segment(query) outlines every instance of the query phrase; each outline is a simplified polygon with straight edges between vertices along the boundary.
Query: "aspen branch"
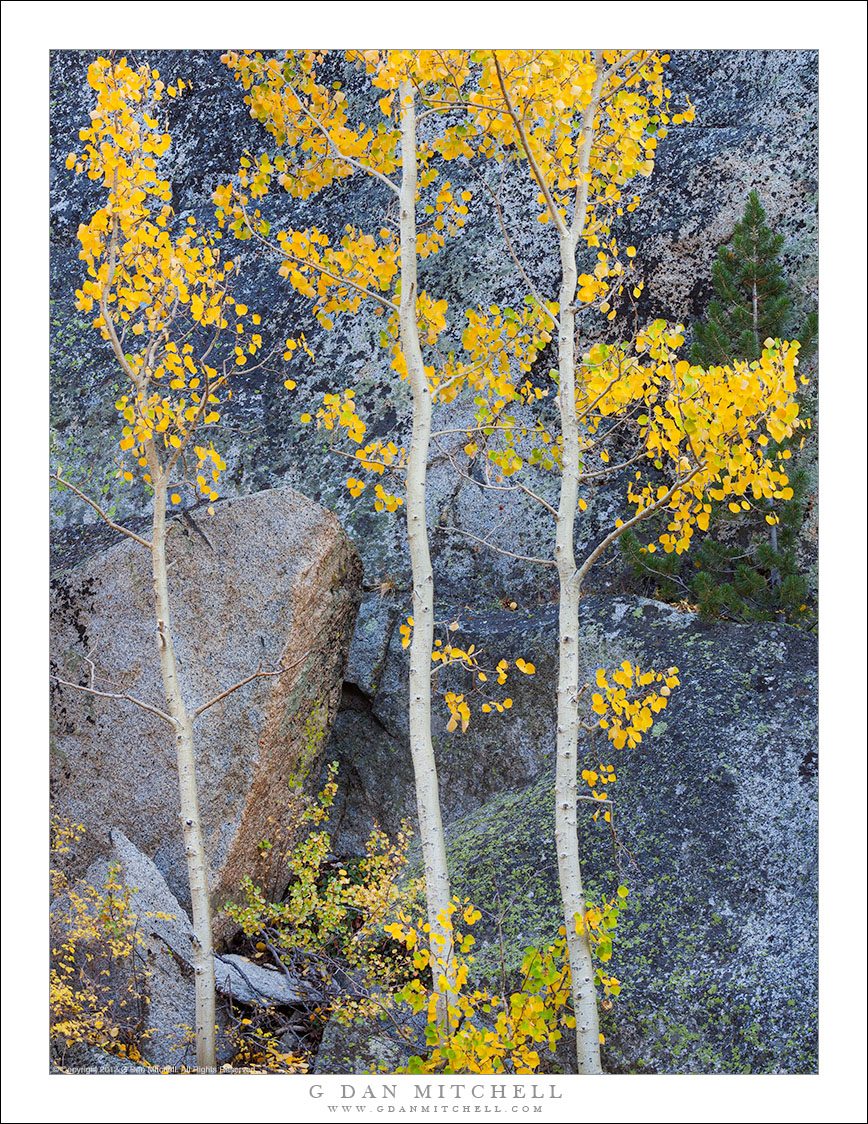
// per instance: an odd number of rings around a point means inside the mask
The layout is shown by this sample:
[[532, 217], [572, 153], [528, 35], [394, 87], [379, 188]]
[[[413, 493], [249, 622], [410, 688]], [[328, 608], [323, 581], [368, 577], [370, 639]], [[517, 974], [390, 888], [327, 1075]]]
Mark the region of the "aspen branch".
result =
[[292, 664], [274, 671], [263, 671], [259, 669], [254, 673], [216, 695], [193, 712], [192, 719], [196, 718], [212, 706], [243, 686], [259, 678], [270, 677], [276, 677], [287, 673], [304, 662], [310, 654], [309, 650]]
[[629, 413], [624, 415], [614, 424], [599, 438], [592, 442], [582, 445], [581, 452], [584, 456], [597, 448], [605, 445], [608, 440], [617, 429], [631, 421], [636, 412], [641, 407], [641, 403]]
[[494, 61], [499, 83], [507, 110], [518, 132], [534, 178], [543, 196], [550, 214], [561, 236], [565, 238], [569, 237], [568, 231], [563, 218], [553, 199], [547, 183], [530, 148], [525, 127], [524, 121], [519, 119], [506, 88], [505, 82], [499, 60], [495, 51], [491, 53]]
[[588, 473], [580, 473], [579, 477], [580, 483], [594, 478], [609, 475], [635, 464], [647, 456], [646, 450], [643, 450], [632, 458], [624, 462], [614, 465], [609, 465], [604, 469], [599, 471]]
[[194, 417], [188, 424], [187, 431], [180, 444], [169, 457], [163, 469], [164, 474], [168, 479], [193, 438], [201, 420], [209, 404], [209, 399], [213, 391], [222, 379], [212, 388], [206, 372], [204, 391], [201, 396], [197, 411]]
[[[446, 506], [454, 507], [464, 483], [470, 478], [459, 469], [452, 454], [442, 446], [438, 440], [434, 438], [436, 444], [441, 453], [450, 463], [458, 475], [458, 479]], [[496, 411], [492, 419], [492, 424], [497, 424], [509, 402], [505, 401]], [[484, 434], [481, 451], [485, 452], [491, 433]], [[441, 514], [441, 521], [445, 512]]]
[[[456, 96], [460, 96], [461, 89], [461, 85], [449, 61], [445, 58], [442, 50], [438, 49], [435, 53], [449, 76], [451, 80], [452, 87], [456, 94]], [[418, 123], [418, 115], [417, 120]]]
[[[596, 404], [602, 400], [611, 388], [618, 380], [618, 376], [613, 376], [612, 378], [598, 395], [591, 401], [576, 412], [576, 418], [577, 422], [581, 422], [585, 419]], [[584, 447], [585, 449], [594, 447], [594, 445]], [[606, 435], [611, 432], [611, 428]], [[612, 429], [616, 428], [613, 425]]]
[[[613, 433], [620, 427], [630, 422], [637, 413], [640, 408], [643, 408], [643, 403], [638, 403], [633, 409], [619, 418], [607, 431], [594, 441], [583, 445], [581, 451], [585, 454], [600, 446], [604, 446]], [[582, 413], [579, 417], [580, 421], [584, 420], [593, 405], [592, 402]]]
[[[218, 322], [213, 335], [206, 349], [199, 358], [199, 362], [200, 366], [204, 365], [205, 361], [208, 357], [215, 346], [220, 336], [221, 330]], [[221, 302], [219, 306], [220, 315], [221, 319], [225, 310], [227, 291], [227, 287], [224, 285]]]
[[425, 100], [430, 107], [417, 116], [417, 120], [432, 113], [459, 108], [475, 108], [485, 110], [494, 116], [501, 117], [509, 116], [508, 111], [501, 108], [495, 102], [487, 103], [474, 100], [470, 98], [461, 98], [455, 102], [437, 98], [432, 95], [426, 95]]
[[373, 299], [393, 311], [398, 312], [400, 307], [375, 291], [350, 278], [338, 276], [317, 262], [299, 257], [286, 250], [278, 244], [276, 245], [261, 235], [251, 223], [244, 205], [239, 202], [239, 207], [243, 215], [248, 228], [256, 239], [273, 253], [277, 253], [284, 259], [309, 268], [328, 278], [339, 285], [345, 285], [354, 289], [364, 296]]
[[651, 506], [642, 510], [629, 520], [613, 530], [593, 551], [576, 571], [580, 584], [592, 565], [600, 555], [626, 531], [665, 506], [672, 497], [689, 483], [705, 466], [703, 461], [693, 469], [688, 476], [672, 485], [668, 492]]
[[387, 464], [385, 462], [367, 458], [361, 459], [354, 454], [338, 449], [330, 444], [329, 451], [334, 454], [341, 456], [353, 462], [356, 466], [365, 468], [374, 465], [378, 465], [388, 471], [406, 471], [406, 465], [399, 462]]
[[[441, 114], [451, 108], [456, 108], [454, 103], [443, 102], [441, 105], [431, 105], [431, 107], [417, 114], [416, 120], [417, 126], [420, 121], [429, 116], [436, 114]], [[460, 102], [462, 106], [469, 103]], [[431, 101], [429, 97], [426, 101]]]
[[[436, 404], [443, 401], [445, 392], [458, 382], [459, 386], [462, 381], [470, 382], [470, 376], [485, 369], [486, 361], [482, 360], [465, 368], [461, 368], [445, 375], [444, 371], [449, 359], [442, 354], [435, 343], [428, 345], [441, 365], [435, 376], [428, 378], [432, 396], [432, 403]], [[435, 377], [438, 385], [433, 385]]]
[[[641, 62], [633, 72], [629, 75], [625, 75], [623, 79], [612, 89], [604, 96], [600, 98], [600, 105], [606, 103], [624, 88], [639, 71], [640, 66], [648, 60], [643, 58]], [[606, 73], [606, 81], [613, 77], [621, 68], [626, 66], [631, 60], [643, 52], [635, 50], [610, 67]]]
[[162, 719], [170, 725], [177, 728], [178, 722], [159, 708], [130, 695], [125, 694], [104, 692], [67, 681], [53, 674], [49, 677], [64, 686], [80, 692], [89, 694], [108, 699], [130, 702], [144, 710], [154, 714]]
[[461, 528], [441, 525], [436, 525], [434, 530], [460, 534], [491, 549], [497, 553], [519, 560], [552, 567], [557, 566], [554, 561], [516, 554], [469, 533]]
[[324, 136], [329, 147], [338, 159], [361, 171], [368, 173], [388, 187], [395, 195], [400, 197], [400, 190], [388, 177], [374, 169], [363, 164], [354, 158], [343, 153], [332, 139], [326, 128], [308, 108], [291, 85], [287, 82], [287, 87], [297, 99], [304, 113], [308, 116], [315, 126]]
[[555, 327], [559, 329], [559, 319], [546, 306], [533, 283], [527, 274], [518, 257], [508, 233], [499, 199], [490, 186], [482, 177], [478, 177], [491, 196], [496, 210], [509, 253], [538, 306], [553, 320]]
[[455, 462], [454, 455], [449, 453], [434, 437], [436, 445], [450, 462], [454, 470], [461, 478], [486, 490], [509, 491], [520, 490], [543, 506], [553, 515], [557, 518], [557, 510], [544, 499], [527, 487], [519, 482], [513, 485], [494, 485], [475, 479], [463, 471]]
[[[115, 325], [108, 311], [108, 299], [114, 280], [117, 263], [118, 237], [118, 217], [116, 209], [112, 216], [112, 232], [111, 236], [106, 280], [100, 291], [100, 307], [103, 321], [110, 339], [111, 345], [119, 364], [134, 386], [139, 387], [139, 381], [136, 374], [128, 362], [122, 346], [117, 336]], [[117, 193], [117, 169], [113, 174], [112, 192]]]
[[456, 428], [433, 432], [430, 437], [435, 438], [452, 434], [460, 434], [469, 436], [474, 433], [480, 433], [487, 434], [491, 431], [527, 431], [528, 425], [508, 425], [492, 424], [490, 425], [484, 425], [468, 428]]
[[[469, 376], [485, 368], [487, 360], [483, 359], [467, 366], [463, 366], [450, 375], [443, 374], [441, 370], [436, 377], [441, 380], [436, 387], [432, 387], [432, 394], [442, 394], [443, 390], [452, 385], [456, 380], [469, 379]], [[444, 357], [435, 344], [430, 345], [444, 367], [448, 360]], [[437, 401], [436, 397], [432, 401]]]
[[[345, 285], [354, 289], [364, 296], [376, 300], [384, 306], [395, 312], [399, 312], [399, 306], [387, 298], [382, 296], [373, 289], [347, 277], [340, 277], [318, 263], [299, 258], [277, 246], [278, 252], [285, 258], [301, 265], [305, 265], [340, 285]], [[272, 244], [266, 242], [267, 246]]]
[[60, 471], [49, 474], [50, 478], [70, 489], [98, 513], [97, 514], [113, 529], [131, 538], [150, 551], [152, 550], [152, 543], [126, 528], [114, 522], [97, 504], [74, 485], [60, 475]]
[[[626, 66], [634, 57], [640, 53], [639, 50], [633, 50], [613, 64], [605, 71], [603, 80], [605, 85], [621, 68]], [[626, 76], [616, 89], [607, 94], [605, 100], [611, 97], [620, 90], [627, 80]]]

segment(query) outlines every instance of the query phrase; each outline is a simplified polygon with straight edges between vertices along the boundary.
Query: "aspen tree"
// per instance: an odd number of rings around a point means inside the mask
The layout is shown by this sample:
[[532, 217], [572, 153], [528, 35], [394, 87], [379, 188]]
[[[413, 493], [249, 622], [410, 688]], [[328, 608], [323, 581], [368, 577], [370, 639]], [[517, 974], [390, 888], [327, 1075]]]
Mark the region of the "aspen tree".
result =
[[[450, 128], [429, 142], [419, 139], [417, 100], [426, 109], [427, 91], [443, 89], [455, 73], [466, 73], [466, 58], [457, 52], [348, 52], [349, 59], [365, 65], [375, 87], [381, 89], [379, 126], [350, 125], [345, 92], [324, 86], [317, 78], [321, 52], [287, 52], [283, 59], [231, 52], [223, 57], [244, 88], [251, 115], [261, 121], [276, 141], [275, 153], [242, 158], [237, 187], [223, 186], [215, 192], [218, 219], [242, 238], [254, 238], [274, 252], [280, 271], [301, 294], [313, 299], [320, 324], [331, 329], [336, 314], [357, 311], [363, 299], [374, 301], [388, 316], [386, 332], [392, 343], [392, 368], [409, 381], [412, 394], [412, 435], [407, 452], [391, 443], [369, 442], [355, 454], [357, 471], [404, 473], [404, 497], [376, 486], [376, 509], [393, 511], [405, 504], [413, 586], [413, 615], [407, 627], [410, 652], [409, 729], [426, 887], [429, 939], [434, 960], [439, 1019], [447, 1022], [455, 968], [450, 918], [451, 895], [440, 807], [438, 776], [431, 735], [431, 661], [434, 648], [434, 587], [426, 518], [426, 488], [432, 405], [440, 380], [423, 355], [423, 344], [432, 347], [445, 326], [445, 304], [419, 289], [417, 259], [440, 251], [447, 233], [461, 225], [467, 208], [451, 194], [449, 181], [427, 194], [435, 201], [427, 208], [438, 216], [428, 231], [417, 231], [417, 202], [439, 175], [434, 162], [461, 146]], [[348, 226], [340, 244], [333, 246], [318, 229], [280, 231], [274, 236], [258, 205], [274, 181], [295, 197], [308, 198], [335, 180], [359, 173], [386, 190], [398, 214], [397, 230], [384, 226], [374, 235]], [[328, 429], [343, 427], [358, 445], [366, 431], [350, 389], [326, 396], [317, 418]], [[364, 482], [351, 475], [346, 483], [355, 496], [365, 488]]]
[[[758, 362], [704, 370], [678, 358], [682, 329], [657, 321], [622, 343], [597, 343], [578, 359], [590, 309], [614, 321], [617, 305], [640, 296], [642, 285], [631, 280], [612, 231], [613, 217], [636, 207], [640, 197], [625, 198], [624, 189], [631, 177], [651, 175], [655, 149], [670, 125], [693, 119], [692, 109], [672, 114], [662, 76], [666, 56], [646, 51], [479, 51], [472, 56], [482, 69], [478, 91], [467, 103], [469, 117], [486, 137], [478, 147], [489, 157], [521, 159], [538, 190], [539, 220], [554, 227], [561, 265], [558, 301], [543, 302], [534, 288], [528, 299], [547, 310], [558, 336], [558, 438], [542, 433], [562, 476], [553, 549], [560, 585], [557, 710], [556, 848], [571, 971], [579, 1073], [601, 1073], [598, 1019], [588, 921], [577, 841], [578, 743], [581, 730], [593, 728], [582, 718], [578, 611], [583, 583], [596, 559], [626, 531], [659, 510], [670, 516], [658, 543], [668, 553], [688, 550], [694, 527], [707, 530], [710, 507], [705, 497], [728, 498], [733, 510], [787, 495], [783, 461], [766, 457], [767, 440], [789, 436], [802, 424], [794, 396], [798, 346], [767, 339]], [[591, 709], [616, 748], [637, 745], [678, 682], [676, 667], [662, 675], [625, 665], [611, 676], [598, 670]], [[637, 513], [614, 525], [582, 562], [575, 560], [574, 545], [575, 514], [588, 506], [582, 494], [602, 477], [630, 470], [634, 475], [627, 494]], [[612, 463], [608, 449], [633, 427], [632, 446], [620, 464]], [[597, 799], [598, 772], [583, 769], [582, 776]], [[512, 433], [510, 473], [523, 467]], [[628, 689], [653, 686], [646, 698], [629, 702]], [[531, 464], [543, 461], [536, 447], [527, 458]], [[595, 260], [581, 273], [580, 257]]]
[[[257, 678], [282, 674], [287, 668], [255, 672], [193, 710], [186, 704], [175, 652], [166, 551], [168, 510], [181, 504], [185, 489], [199, 501], [218, 499], [217, 483], [226, 465], [208, 435], [219, 419], [220, 393], [232, 371], [260, 353], [263, 341], [255, 331], [245, 341], [242, 317], [248, 312], [229, 292], [234, 262], [221, 257], [216, 236], [199, 230], [193, 217], [180, 221], [171, 208], [171, 185], [158, 174], [157, 161], [170, 147], [171, 137], [159, 123], [163, 97], [179, 97], [188, 85], [182, 80], [167, 86], [156, 71], [101, 56], [90, 65], [87, 78], [98, 99], [89, 126], [81, 130], [82, 152], [69, 154], [67, 166], [101, 184], [106, 201], [77, 232], [88, 275], [77, 295], [78, 310], [97, 313], [93, 322], [107, 342], [128, 385], [115, 404], [123, 422], [119, 478], [131, 485], [138, 476], [154, 497], [150, 540], [118, 524], [57, 468], [52, 479], [73, 492], [111, 526], [151, 553], [156, 637], [165, 695], [165, 709], [129, 695], [96, 690], [92, 674], [89, 687], [55, 677], [64, 687], [135, 705], [163, 719], [172, 730], [176, 749], [181, 819], [190, 888], [194, 941], [196, 1066], [200, 1070], [215, 1069], [215, 976], [208, 866], [197, 792], [194, 723], [199, 716], [226, 695]], [[232, 316], [231, 347], [220, 346]]]

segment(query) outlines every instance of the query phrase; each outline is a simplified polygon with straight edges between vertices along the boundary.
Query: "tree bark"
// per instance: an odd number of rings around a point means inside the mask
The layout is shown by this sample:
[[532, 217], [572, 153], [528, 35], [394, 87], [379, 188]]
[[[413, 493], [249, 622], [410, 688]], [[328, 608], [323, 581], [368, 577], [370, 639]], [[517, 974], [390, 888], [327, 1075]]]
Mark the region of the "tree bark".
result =
[[416, 194], [417, 188], [416, 121], [413, 88], [407, 81], [398, 86], [401, 108], [402, 177], [400, 202], [401, 295], [400, 312], [400, 340], [412, 390], [413, 427], [406, 472], [407, 527], [413, 580], [413, 628], [410, 650], [409, 697], [409, 727], [425, 878], [431, 955], [440, 964], [440, 972], [433, 963], [435, 987], [444, 994], [438, 1008], [441, 1026], [447, 1023], [447, 1004], [452, 993], [455, 970], [451, 926], [443, 923], [451, 898], [440, 807], [437, 771], [431, 736], [431, 657], [434, 628], [433, 595], [433, 574], [429, 551], [425, 494], [432, 410], [431, 392], [422, 357], [417, 321]]
[[[555, 555], [560, 587], [559, 622], [559, 658], [557, 703], [555, 840], [576, 1023], [577, 1065], [579, 1074], [600, 1074], [599, 1023], [592, 954], [584, 919], [586, 910], [577, 837], [577, 780], [579, 673], [578, 618], [581, 582], [574, 554], [574, 528], [580, 470], [575, 368], [575, 321], [574, 304], [578, 279], [577, 246], [586, 222], [588, 187], [583, 179], [577, 193], [573, 221], [569, 230], [562, 219], [558, 224], [562, 276], [559, 297], [559, 328], [558, 347], [559, 385], [558, 404], [563, 442], [562, 475], [557, 521]], [[583, 116], [581, 168], [588, 172], [595, 119], [603, 81], [602, 59], [598, 53], [596, 80], [592, 96]], [[581, 931], [577, 933], [577, 918], [582, 920]]]
[[180, 690], [172, 635], [166, 559], [166, 521], [167, 481], [152, 440], [148, 444], [148, 458], [154, 489], [152, 556], [157, 636], [167, 710], [174, 723], [180, 803], [180, 817], [184, 840], [191, 899], [194, 936], [192, 954], [195, 979], [195, 1033], [197, 1070], [216, 1070], [215, 1026], [216, 1020], [214, 956], [207, 861], [198, 802], [192, 717], [186, 707]]

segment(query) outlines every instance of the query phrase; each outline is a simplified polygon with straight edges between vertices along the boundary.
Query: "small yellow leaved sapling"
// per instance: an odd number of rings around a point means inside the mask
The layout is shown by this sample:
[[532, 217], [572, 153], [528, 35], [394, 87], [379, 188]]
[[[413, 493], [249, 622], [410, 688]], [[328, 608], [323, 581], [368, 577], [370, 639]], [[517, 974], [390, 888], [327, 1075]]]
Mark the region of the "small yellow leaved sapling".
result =
[[279, 829], [259, 845], [269, 858], [269, 867], [280, 862], [289, 876], [289, 888], [279, 901], [271, 900], [260, 878], [246, 874], [241, 883], [242, 900], [225, 908], [252, 946], [251, 955], [285, 970], [292, 970], [308, 1017], [315, 1025], [332, 1018], [342, 1023], [391, 1011], [394, 993], [411, 972], [407, 957], [388, 947], [382, 936], [390, 918], [414, 908], [422, 892], [419, 880], [406, 877], [410, 831], [405, 823], [392, 843], [376, 826], [367, 841], [364, 857], [338, 862], [332, 854], [332, 839], [325, 822], [335, 800], [337, 763], [328, 766], [326, 784], [315, 799], [304, 798], [295, 808], [294, 829], [289, 835]]
[[[51, 869], [52, 911], [50, 915], [51, 961], [49, 988], [50, 1036], [53, 1058], [62, 1072], [67, 1052], [81, 1045], [94, 1045], [141, 1065], [146, 1065], [139, 1048], [147, 1011], [147, 971], [137, 959], [137, 950], [146, 944], [136, 916], [131, 909], [131, 890], [121, 882], [119, 866], [113, 863], [101, 887], [69, 881], [59, 869]], [[51, 824], [51, 860], [67, 853], [84, 832], [84, 825], [68, 823], [53, 813]]]

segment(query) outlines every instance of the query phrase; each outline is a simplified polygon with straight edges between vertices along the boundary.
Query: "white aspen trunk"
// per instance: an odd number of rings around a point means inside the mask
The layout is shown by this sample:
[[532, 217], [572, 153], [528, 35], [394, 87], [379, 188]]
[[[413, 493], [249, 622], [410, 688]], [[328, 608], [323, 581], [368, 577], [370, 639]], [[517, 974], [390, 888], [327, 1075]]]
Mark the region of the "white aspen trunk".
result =
[[576, 933], [576, 914], [584, 921], [585, 907], [577, 834], [577, 761], [579, 726], [578, 704], [579, 682], [578, 613], [581, 592], [573, 545], [575, 514], [578, 500], [579, 438], [575, 401], [574, 316], [572, 305], [578, 284], [574, 245], [561, 238], [562, 280], [559, 303], [559, 406], [563, 439], [562, 476], [557, 522], [555, 556], [560, 583], [557, 708], [555, 837], [561, 895], [571, 971], [579, 1074], [601, 1073], [597, 1003], [592, 955], [586, 931]]
[[180, 690], [172, 635], [166, 560], [166, 516], [167, 482], [152, 444], [148, 449], [150, 470], [155, 489], [154, 502], [152, 553], [156, 624], [163, 682], [168, 712], [174, 722], [180, 803], [180, 816], [184, 839], [191, 899], [194, 936], [192, 953], [195, 979], [195, 1033], [197, 1070], [216, 1070], [215, 1023], [215, 978], [210, 896], [206, 855], [198, 803], [192, 718], [186, 707]]
[[413, 428], [406, 473], [407, 525], [413, 584], [413, 627], [410, 651], [409, 692], [409, 725], [421, 843], [424, 865], [431, 954], [441, 963], [440, 973], [434, 965], [435, 988], [440, 974], [445, 977], [445, 996], [439, 1007], [439, 1019], [444, 1025], [455, 972], [451, 931], [441, 923], [451, 899], [440, 807], [438, 780], [431, 735], [431, 655], [434, 635], [433, 574], [428, 545], [425, 493], [432, 410], [431, 393], [423, 361], [416, 317], [417, 283], [416, 234], [415, 218], [417, 178], [415, 103], [411, 84], [404, 82], [399, 87], [401, 107], [402, 179], [400, 198], [401, 293], [400, 314], [400, 339], [412, 390]]
[[[599, 1023], [592, 954], [584, 920], [586, 910], [577, 837], [577, 763], [579, 728], [579, 669], [578, 616], [581, 582], [574, 554], [574, 525], [577, 506], [580, 468], [575, 369], [575, 301], [578, 273], [576, 249], [586, 222], [588, 187], [584, 181], [578, 189], [572, 227], [569, 231], [563, 222], [558, 222], [562, 276], [559, 297], [559, 332], [558, 343], [559, 389], [558, 402], [563, 443], [561, 485], [557, 520], [555, 557], [560, 583], [557, 705], [555, 837], [562, 904], [572, 983], [572, 994], [576, 1023], [577, 1073], [600, 1074]], [[583, 117], [581, 169], [588, 173], [595, 117], [602, 87], [602, 63], [598, 54], [597, 77], [592, 97]], [[582, 932], [576, 933], [576, 916], [582, 919]]]

